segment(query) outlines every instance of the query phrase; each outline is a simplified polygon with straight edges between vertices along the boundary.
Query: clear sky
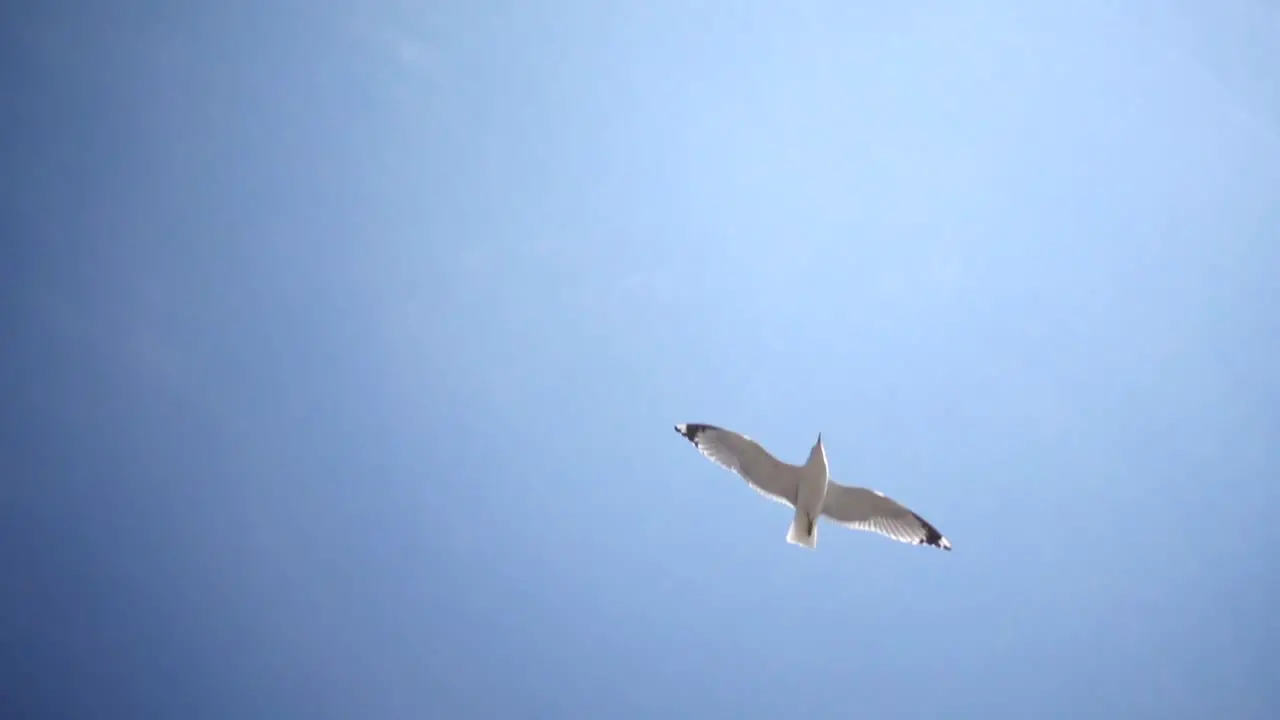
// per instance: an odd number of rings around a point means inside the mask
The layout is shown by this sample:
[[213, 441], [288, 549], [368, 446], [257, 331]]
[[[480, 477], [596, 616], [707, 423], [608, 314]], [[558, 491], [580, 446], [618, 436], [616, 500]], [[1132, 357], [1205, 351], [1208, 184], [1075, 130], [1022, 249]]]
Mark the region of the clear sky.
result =
[[[368, 2], [348, 11], [170, 3], [165, 10], [7, 9], [0, 24], [0, 230], [0, 563], [0, 702], [19, 718], [979, 718], [1272, 719], [1280, 715], [1279, 529], [1280, 403], [1280, 5], [1266, 0], [899, 2]], [[797, 463], [821, 430], [836, 479], [883, 490], [931, 520], [956, 546], [949, 554], [823, 524], [815, 553], [785, 543], [791, 513], [702, 458], [671, 426], [703, 421], [745, 432]]]

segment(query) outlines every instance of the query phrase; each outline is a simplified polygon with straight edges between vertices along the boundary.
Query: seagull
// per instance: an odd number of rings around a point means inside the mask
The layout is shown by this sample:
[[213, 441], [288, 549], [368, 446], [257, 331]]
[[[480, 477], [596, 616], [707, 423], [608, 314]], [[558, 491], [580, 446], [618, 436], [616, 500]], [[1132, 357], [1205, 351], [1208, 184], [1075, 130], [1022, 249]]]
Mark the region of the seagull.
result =
[[787, 542], [815, 550], [817, 542], [817, 520], [820, 514], [848, 528], [873, 532], [906, 543], [932, 546], [950, 552], [952, 545], [934, 526], [912, 511], [878, 491], [842, 485], [830, 479], [825, 450], [820, 432], [805, 464], [799, 466], [779, 461], [759, 444], [745, 435], [707, 424], [675, 424], [675, 430], [691, 442], [707, 458], [742, 477], [753, 488], [766, 497], [795, 508], [795, 515], [786, 538]]

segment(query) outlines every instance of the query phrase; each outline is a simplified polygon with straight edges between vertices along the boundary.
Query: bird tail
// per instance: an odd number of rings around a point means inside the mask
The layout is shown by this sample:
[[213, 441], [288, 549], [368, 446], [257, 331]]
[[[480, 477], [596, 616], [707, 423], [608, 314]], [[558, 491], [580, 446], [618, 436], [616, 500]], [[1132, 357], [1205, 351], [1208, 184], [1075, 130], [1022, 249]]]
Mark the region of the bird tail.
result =
[[792, 523], [786, 538], [787, 542], [811, 549], [815, 549], [817, 541], [817, 524], [815, 518], [802, 511], [797, 509]]

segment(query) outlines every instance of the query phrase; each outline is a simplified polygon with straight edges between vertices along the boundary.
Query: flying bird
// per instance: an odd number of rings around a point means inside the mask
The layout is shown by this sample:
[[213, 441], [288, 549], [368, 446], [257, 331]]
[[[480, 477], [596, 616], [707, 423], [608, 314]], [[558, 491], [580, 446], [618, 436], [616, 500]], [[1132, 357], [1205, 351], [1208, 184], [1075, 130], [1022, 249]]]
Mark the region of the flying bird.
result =
[[752, 487], [766, 497], [794, 508], [795, 514], [786, 539], [790, 543], [815, 550], [817, 542], [817, 520], [821, 515], [848, 528], [873, 532], [905, 543], [930, 545], [950, 552], [952, 544], [932, 525], [917, 514], [876, 490], [842, 485], [830, 479], [821, 432], [804, 465], [795, 465], [779, 461], [759, 444], [744, 435], [708, 424], [675, 424], [675, 430], [691, 442], [707, 458], [742, 477]]

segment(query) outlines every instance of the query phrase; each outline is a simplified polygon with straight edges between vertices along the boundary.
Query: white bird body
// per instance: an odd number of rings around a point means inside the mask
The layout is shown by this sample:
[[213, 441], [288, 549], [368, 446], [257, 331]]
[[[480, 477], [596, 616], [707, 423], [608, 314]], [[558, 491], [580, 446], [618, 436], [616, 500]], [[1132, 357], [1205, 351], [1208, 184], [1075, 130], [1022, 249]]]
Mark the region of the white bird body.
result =
[[788, 542], [815, 550], [817, 542], [817, 519], [822, 516], [849, 528], [874, 532], [902, 542], [931, 545], [950, 552], [952, 544], [920, 516], [879, 492], [865, 488], [845, 486], [831, 480], [821, 433], [803, 466], [780, 462], [761, 446], [745, 436], [710, 424], [676, 424], [675, 430], [690, 441], [706, 457], [739, 475], [764, 496], [795, 508], [794, 517], [787, 535]]
[[812, 549], [816, 548], [817, 532], [817, 522], [827, 491], [829, 480], [829, 469], [820, 433], [818, 440], [811, 450], [807, 462], [798, 468], [795, 508], [795, 515], [787, 537], [788, 542]]

